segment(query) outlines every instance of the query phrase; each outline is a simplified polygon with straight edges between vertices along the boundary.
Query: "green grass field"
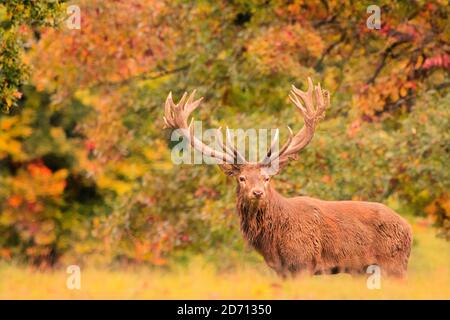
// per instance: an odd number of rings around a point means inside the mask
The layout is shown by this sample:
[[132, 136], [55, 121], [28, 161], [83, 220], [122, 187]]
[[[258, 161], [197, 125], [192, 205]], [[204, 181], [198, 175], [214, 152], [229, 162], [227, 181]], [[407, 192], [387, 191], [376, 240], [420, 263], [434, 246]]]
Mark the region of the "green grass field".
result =
[[415, 240], [410, 263], [408, 278], [404, 280], [381, 279], [381, 289], [369, 290], [366, 285], [367, 277], [352, 277], [347, 275], [320, 276], [309, 278], [305, 277], [287, 280], [282, 280], [268, 270], [263, 263], [243, 266], [232, 271], [220, 272], [210, 263], [205, 263], [203, 259], [196, 259], [187, 267], [179, 267], [172, 270], [152, 270], [141, 268], [129, 268], [121, 270], [110, 270], [89, 268], [81, 269], [81, 290], [69, 290], [66, 286], [67, 274], [65, 270], [39, 271], [32, 268], [16, 266], [4, 263], [0, 265], [0, 299], [450, 299], [450, 243], [436, 237], [433, 228], [415, 223], [414, 228]]

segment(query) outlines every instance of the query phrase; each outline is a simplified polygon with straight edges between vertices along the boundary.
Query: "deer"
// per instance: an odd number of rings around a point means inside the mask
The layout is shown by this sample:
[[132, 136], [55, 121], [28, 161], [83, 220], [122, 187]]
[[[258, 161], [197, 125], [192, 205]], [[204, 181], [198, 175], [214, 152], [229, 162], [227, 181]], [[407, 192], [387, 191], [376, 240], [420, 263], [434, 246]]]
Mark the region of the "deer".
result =
[[[171, 91], [166, 99], [164, 117], [165, 128], [180, 129], [190, 145], [204, 155], [216, 159], [217, 163], [225, 174], [236, 179], [237, 187], [236, 209], [240, 222], [240, 230], [248, 244], [262, 255], [266, 264], [283, 278], [300, 274], [312, 275], [346, 273], [353, 275], [364, 274], [369, 266], [379, 266], [382, 275], [405, 278], [412, 242], [412, 229], [408, 222], [392, 209], [381, 203], [361, 201], [326, 201], [307, 196], [287, 198], [277, 192], [272, 184], [272, 178], [297, 157], [299, 152], [307, 146], [312, 139], [316, 128], [330, 104], [330, 95], [328, 91], [321, 88], [320, 83], [314, 87], [312, 80], [308, 76], [308, 88], [305, 92], [292, 85], [289, 97], [303, 118], [303, 126], [295, 135], [289, 127], [289, 136], [286, 143], [276, 151], [272, 146], [279, 143], [277, 137], [262, 160], [255, 162], [247, 162], [244, 156], [233, 146], [228, 129], [226, 131], [227, 143], [218, 138], [219, 148], [212, 148], [194, 135], [191, 119], [190, 125], [187, 120], [203, 99], [194, 100], [195, 90], [188, 96], [185, 92], [178, 104], [174, 103]], [[267, 170], [274, 161], [278, 163], [277, 170]]]

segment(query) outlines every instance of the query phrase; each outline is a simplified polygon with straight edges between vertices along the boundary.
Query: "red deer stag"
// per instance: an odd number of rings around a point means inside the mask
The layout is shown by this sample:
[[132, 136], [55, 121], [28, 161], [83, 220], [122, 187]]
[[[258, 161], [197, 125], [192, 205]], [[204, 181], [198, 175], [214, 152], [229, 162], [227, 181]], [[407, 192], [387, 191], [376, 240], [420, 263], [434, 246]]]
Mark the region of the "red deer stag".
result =
[[400, 216], [391, 209], [380, 203], [356, 201], [326, 201], [305, 196], [286, 198], [279, 194], [272, 186], [271, 177], [266, 168], [274, 161], [278, 161], [279, 171], [304, 148], [311, 140], [318, 122], [324, 117], [325, 110], [330, 104], [329, 92], [321, 89], [320, 84], [314, 87], [312, 81], [308, 77], [309, 87], [305, 93], [293, 86], [289, 97], [304, 118], [304, 126], [295, 136], [291, 130], [289, 139], [276, 153], [272, 149], [273, 143], [264, 159], [256, 163], [248, 163], [229, 140], [228, 128], [226, 132], [227, 146], [219, 139], [220, 150], [210, 147], [194, 136], [193, 127], [187, 121], [191, 113], [199, 106], [201, 99], [194, 101], [195, 90], [188, 98], [186, 92], [178, 104], [174, 104], [170, 93], [166, 100], [164, 121], [167, 128], [180, 129], [193, 147], [208, 156], [220, 160], [219, 164], [226, 174], [237, 178], [237, 211], [240, 218], [240, 226], [244, 237], [264, 258], [267, 264], [283, 277], [303, 272], [311, 274], [331, 274], [343, 272], [354, 274], [365, 273], [368, 265], [379, 265], [382, 274], [397, 276], [405, 276], [412, 242], [412, 233], [410, 225]]

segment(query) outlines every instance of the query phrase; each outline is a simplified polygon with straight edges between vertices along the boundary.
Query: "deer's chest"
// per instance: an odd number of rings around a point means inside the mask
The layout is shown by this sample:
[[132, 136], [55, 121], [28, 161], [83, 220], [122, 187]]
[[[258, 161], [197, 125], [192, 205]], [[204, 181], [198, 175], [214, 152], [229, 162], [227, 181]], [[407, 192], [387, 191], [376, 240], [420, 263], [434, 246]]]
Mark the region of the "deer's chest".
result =
[[254, 229], [250, 226], [242, 226], [242, 229], [244, 236], [248, 242], [257, 252], [263, 256], [268, 263], [273, 262], [275, 263], [280, 260], [280, 250], [281, 240], [275, 231], [264, 226], [254, 226]]

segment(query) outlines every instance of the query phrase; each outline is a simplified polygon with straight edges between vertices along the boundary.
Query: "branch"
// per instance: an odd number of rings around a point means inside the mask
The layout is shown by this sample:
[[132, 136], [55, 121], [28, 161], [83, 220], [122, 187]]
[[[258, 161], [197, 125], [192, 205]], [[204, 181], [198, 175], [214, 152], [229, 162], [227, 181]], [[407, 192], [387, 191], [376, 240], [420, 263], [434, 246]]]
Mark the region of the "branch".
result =
[[438, 90], [440, 90], [450, 87], [450, 82], [446, 82], [442, 83], [436, 86], [435, 88]]
[[165, 76], [171, 74], [177, 73], [185, 70], [189, 68], [191, 64], [189, 64], [169, 70], [163, 70], [157, 74], [151, 73], [145, 73], [134, 76], [123, 80], [118, 82], [112, 82], [108, 81], [100, 82], [94, 85], [93, 87], [99, 87], [107, 85], [115, 87], [126, 85], [136, 80], [152, 80], [160, 78]]
[[373, 84], [376, 79], [386, 64], [388, 57], [392, 55], [392, 51], [398, 46], [404, 43], [409, 42], [407, 41], [398, 41], [389, 46], [384, 52], [381, 61], [375, 71], [371, 78], [365, 83], [368, 84]]
[[325, 50], [317, 63], [315, 64], [314, 69], [318, 70], [317, 69], [323, 62], [323, 61], [325, 58], [332, 50], [346, 39], [346, 35], [345, 33], [341, 33], [341, 37], [333, 43]]

